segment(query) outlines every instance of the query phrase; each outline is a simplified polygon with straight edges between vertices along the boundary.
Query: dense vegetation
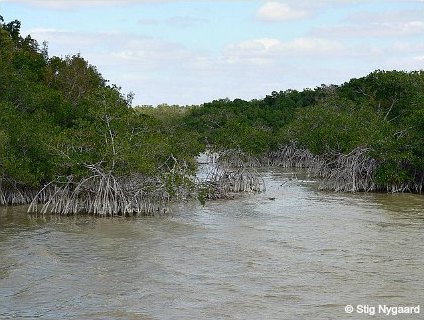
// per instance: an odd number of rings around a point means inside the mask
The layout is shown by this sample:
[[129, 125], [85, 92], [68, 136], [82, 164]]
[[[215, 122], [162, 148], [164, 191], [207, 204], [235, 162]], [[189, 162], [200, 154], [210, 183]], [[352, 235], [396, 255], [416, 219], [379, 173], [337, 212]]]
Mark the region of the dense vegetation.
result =
[[[334, 176], [360, 160], [369, 164], [350, 168], [350, 177], [339, 175], [341, 185], [328, 184], [333, 189], [358, 191], [377, 190], [421, 192], [424, 178], [424, 72], [376, 71], [363, 78], [351, 80], [339, 86], [333, 85], [329, 86], [323, 85], [313, 90], [307, 89], [302, 91], [290, 90], [273, 93], [262, 100], [244, 101], [239, 99], [214, 101], [192, 109], [183, 120], [189, 127], [199, 133], [205, 143], [218, 150], [236, 149], [245, 154], [255, 155], [262, 163], [277, 155], [294, 158], [291, 164], [313, 168], [312, 172], [324, 178]], [[352, 185], [345, 180], [354, 179], [353, 174], [362, 180], [365, 176], [370, 179], [366, 186]], [[352, 154], [349, 163], [341, 161]], [[294, 146], [289, 153], [286, 146]], [[303, 163], [307, 157], [309, 163]]]
[[167, 106], [131, 108], [132, 94], [124, 95], [118, 87], [109, 83], [100, 73], [81, 56], [49, 57], [47, 44], [40, 45], [30, 36], [23, 37], [20, 33], [20, 21], [6, 23], [0, 15], [0, 204], [48, 202], [47, 211], [71, 214], [86, 211], [111, 214], [127, 214], [158, 209], [150, 202], [178, 197], [180, 188], [193, 187], [196, 168], [195, 158], [201, 151], [209, 150], [229, 155], [244, 163], [249, 160], [251, 165], [292, 165], [308, 167], [312, 173], [323, 178], [329, 188], [338, 190], [365, 191], [383, 190], [421, 192], [424, 178], [424, 72], [376, 71], [360, 79], [353, 79], [341, 85], [322, 86], [301, 91], [291, 90], [275, 92], [261, 100], [246, 101], [239, 99], [232, 101], [225, 99], [190, 107]]
[[[0, 199], [0, 203], [28, 203], [41, 188], [53, 181], [55, 186], [62, 185], [73, 188], [69, 183], [76, 184], [90, 177], [102, 177], [106, 178], [117, 177], [136, 177], [137, 181], [155, 180], [149, 187], [156, 189], [165, 184], [164, 193], [170, 192], [169, 170], [176, 170], [183, 175], [190, 175], [196, 169], [194, 157], [202, 150], [194, 136], [179, 132], [175, 126], [171, 129], [163, 120], [138, 112], [130, 107], [132, 95], [123, 95], [118, 87], [109, 84], [96, 69], [79, 55], [68, 56], [64, 58], [48, 56], [46, 45], [41, 46], [29, 36], [24, 38], [20, 34], [20, 21], [6, 23], [0, 17]], [[51, 195], [63, 196], [64, 189], [57, 193], [56, 189], [48, 188], [38, 196], [45, 197]], [[103, 196], [117, 198], [116, 189]], [[97, 186], [88, 184], [85, 189], [93, 189]], [[82, 194], [74, 194], [80, 202]]]

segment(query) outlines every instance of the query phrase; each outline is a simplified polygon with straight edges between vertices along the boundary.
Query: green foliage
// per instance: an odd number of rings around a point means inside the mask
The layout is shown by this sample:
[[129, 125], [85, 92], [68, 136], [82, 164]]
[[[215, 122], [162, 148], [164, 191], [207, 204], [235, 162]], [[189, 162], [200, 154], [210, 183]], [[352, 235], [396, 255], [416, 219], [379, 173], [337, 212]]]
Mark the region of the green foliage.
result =
[[302, 91], [291, 90], [275, 92], [261, 100], [245, 101], [238, 99], [231, 101], [227, 99], [214, 101], [191, 109], [184, 119], [185, 124], [199, 134], [204, 143], [215, 149], [239, 149], [248, 154], [259, 155], [276, 149], [282, 145], [294, 143], [300, 147], [309, 149], [315, 154], [322, 155], [339, 153], [347, 154], [359, 146], [370, 150], [369, 155], [377, 161], [376, 181], [381, 185], [423, 184], [424, 170], [424, 72], [381, 71], [377, 70], [365, 77], [351, 80], [341, 86], [331, 85], [323, 85], [314, 89], [306, 89]]
[[351, 80], [341, 85], [322, 85], [314, 89], [275, 91], [262, 100], [220, 99], [199, 106], [183, 107], [172, 105], [130, 108], [132, 94], [124, 95], [118, 86], [108, 84], [96, 68], [79, 55], [49, 58], [46, 43], [41, 47], [31, 36], [21, 37], [21, 23], [16, 20], [6, 24], [0, 15], [0, 180], [7, 179], [23, 187], [38, 188], [56, 177], [71, 176], [81, 178], [89, 174], [88, 165], [96, 164], [102, 171], [120, 175], [166, 176], [169, 192], [179, 184], [186, 184], [186, 176], [175, 169], [175, 163], [181, 164], [178, 170], [194, 173], [196, 169], [195, 156], [206, 149], [219, 150], [238, 150], [247, 155], [261, 156], [285, 144], [294, 143], [317, 154], [338, 153], [346, 154], [358, 147], [364, 147], [377, 162], [376, 181], [381, 185], [423, 184], [424, 175], [424, 72], [375, 71], [362, 78]]
[[310, 149], [314, 154], [322, 154], [331, 151], [343, 153], [348, 153], [359, 146], [368, 146], [373, 142], [378, 140], [386, 125], [377, 115], [373, 114], [367, 106], [358, 106], [349, 101], [339, 101], [335, 104], [326, 102], [321, 103], [298, 112], [296, 119], [288, 126], [288, 136], [290, 141], [297, 141], [300, 146]]
[[170, 158], [188, 163], [190, 172], [195, 171], [194, 157], [204, 148], [198, 142], [197, 135], [186, 130], [180, 120], [183, 114], [179, 108], [169, 108], [164, 106], [157, 109], [161, 112], [165, 110], [170, 116], [154, 111], [147, 115], [130, 107], [132, 94], [124, 95], [117, 86], [108, 84], [96, 68], [79, 55], [49, 58], [46, 44], [41, 48], [30, 36], [22, 37], [20, 33], [21, 24], [18, 20], [6, 24], [0, 16], [0, 182], [4, 179], [12, 180], [21, 187], [39, 188], [56, 177], [71, 176], [80, 179], [90, 174], [89, 166], [94, 164], [102, 170], [120, 176], [139, 174], [145, 176], [156, 176], [166, 169]]
[[2, 144], [2, 151], [0, 155], [0, 163], [1, 175], [11, 177], [18, 182], [24, 185], [35, 187], [52, 178], [53, 172], [52, 163], [53, 159], [49, 154], [47, 150], [47, 146], [44, 142], [45, 137], [56, 133], [56, 128], [50, 123], [48, 115], [44, 111], [39, 111], [32, 114], [19, 114], [11, 103], [0, 103], [0, 128]]
[[[135, 113], [141, 118], [149, 124], [151, 140], [155, 142], [152, 145], [152, 153], [159, 152], [165, 155], [169, 154], [178, 159], [182, 160], [189, 165], [189, 167], [193, 172], [196, 168], [195, 157], [205, 149], [205, 145], [203, 144], [197, 131], [193, 130], [182, 121], [192, 107], [183, 107], [163, 104], [155, 108], [151, 107], [141, 107], [135, 108]], [[167, 152], [161, 151], [160, 147], [165, 148]], [[160, 157], [158, 153], [156, 157]]]

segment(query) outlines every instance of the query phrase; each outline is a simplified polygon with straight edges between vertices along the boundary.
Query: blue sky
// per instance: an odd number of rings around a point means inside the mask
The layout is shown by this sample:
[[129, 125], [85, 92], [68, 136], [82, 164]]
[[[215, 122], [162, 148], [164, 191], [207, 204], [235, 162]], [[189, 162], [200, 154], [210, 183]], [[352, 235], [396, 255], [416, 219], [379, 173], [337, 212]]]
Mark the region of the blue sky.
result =
[[340, 84], [354, 77], [363, 76], [376, 69], [393, 70], [424, 70], [424, 0], [298, 0], [294, 1], [238, 0], [216, 1], [147, 0], [0, 0], [0, 14], [8, 21], [16, 19], [22, 21], [22, 33], [31, 35], [40, 42], [47, 40], [50, 55], [64, 56], [79, 53], [99, 69], [105, 78], [122, 87], [124, 93], [135, 92], [134, 104], [198, 104], [220, 98], [260, 99], [274, 91], [311, 88], [325, 84]]

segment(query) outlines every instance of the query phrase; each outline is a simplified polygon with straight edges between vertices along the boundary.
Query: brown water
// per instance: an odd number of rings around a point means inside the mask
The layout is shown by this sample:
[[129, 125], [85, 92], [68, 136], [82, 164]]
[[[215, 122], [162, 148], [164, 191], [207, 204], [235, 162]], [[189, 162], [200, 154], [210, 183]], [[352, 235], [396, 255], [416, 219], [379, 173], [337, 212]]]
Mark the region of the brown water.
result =
[[[286, 172], [274, 171], [265, 173], [267, 192], [236, 200], [208, 202], [205, 207], [193, 202], [175, 207], [171, 216], [130, 219], [123, 218], [103, 219], [90, 218], [36, 217], [25, 215], [25, 208], [0, 208], [0, 319], [368, 319], [368, 315], [354, 311], [350, 316], [344, 310], [346, 305], [378, 306], [421, 305], [420, 315], [401, 315], [388, 317], [398, 319], [421, 319], [424, 313], [424, 196], [407, 194], [343, 194], [318, 191], [313, 182], [289, 180]], [[379, 313], [373, 317], [388, 318]]]

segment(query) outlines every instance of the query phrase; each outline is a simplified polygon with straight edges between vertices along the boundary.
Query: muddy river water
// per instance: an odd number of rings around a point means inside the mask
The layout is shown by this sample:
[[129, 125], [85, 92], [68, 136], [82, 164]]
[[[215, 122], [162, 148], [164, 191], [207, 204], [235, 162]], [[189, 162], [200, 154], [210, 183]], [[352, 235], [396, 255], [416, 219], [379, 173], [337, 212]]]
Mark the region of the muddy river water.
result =
[[[390, 319], [424, 319], [424, 196], [408, 194], [345, 194], [319, 191], [314, 182], [293, 178], [290, 172], [279, 170], [263, 172], [268, 191], [229, 201], [211, 201], [202, 206], [196, 202], [176, 205], [168, 216], [144, 218], [97, 218], [87, 217], [27, 216], [25, 207], [0, 208], [0, 319], [258, 319], [366, 319], [370, 317]], [[378, 306], [397, 307], [398, 315], [385, 316]], [[404, 314], [407, 306], [420, 313]]]

